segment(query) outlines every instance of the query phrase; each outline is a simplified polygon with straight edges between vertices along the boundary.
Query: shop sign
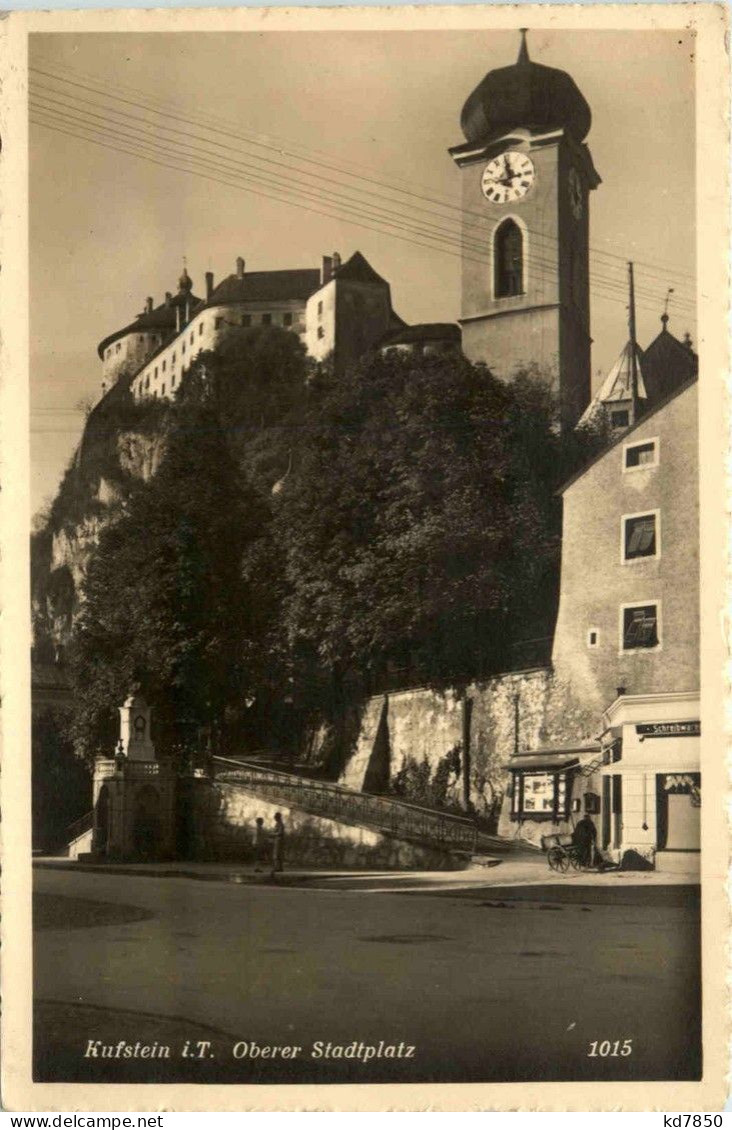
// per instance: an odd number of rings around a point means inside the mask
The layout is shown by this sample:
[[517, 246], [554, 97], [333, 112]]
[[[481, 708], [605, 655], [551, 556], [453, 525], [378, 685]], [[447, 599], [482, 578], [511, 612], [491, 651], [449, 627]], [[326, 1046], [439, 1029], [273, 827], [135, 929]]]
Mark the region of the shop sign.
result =
[[648, 738], [659, 738], [685, 736], [700, 736], [700, 721], [665, 722], [659, 723], [637, 724], [635, 728], [641, 742]]

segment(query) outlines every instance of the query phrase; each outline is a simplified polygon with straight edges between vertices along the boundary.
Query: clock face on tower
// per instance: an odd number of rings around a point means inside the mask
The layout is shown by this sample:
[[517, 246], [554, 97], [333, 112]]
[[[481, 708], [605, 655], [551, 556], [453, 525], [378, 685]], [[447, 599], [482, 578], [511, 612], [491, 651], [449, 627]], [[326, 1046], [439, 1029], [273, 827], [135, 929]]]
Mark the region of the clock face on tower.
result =
[[491, 160], [486, 166], [481, 179], [481, 188], [486, 199], [493, 203], [504, 204], [516, 201], [524, 197], [535, 181], [535, 170], [531, 158], [523, 153], [509, 150]]

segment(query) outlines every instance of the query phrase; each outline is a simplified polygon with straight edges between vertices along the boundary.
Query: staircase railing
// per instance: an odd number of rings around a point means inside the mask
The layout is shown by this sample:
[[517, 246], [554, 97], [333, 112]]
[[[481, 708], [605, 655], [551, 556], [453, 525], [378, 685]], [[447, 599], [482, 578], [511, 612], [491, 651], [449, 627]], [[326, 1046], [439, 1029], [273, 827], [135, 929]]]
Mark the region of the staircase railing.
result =
[[282, 803], [291, 803], [313, 815], [319, 815], [351, 824], [363, 825], [401, 837], [473, 853], [476, 846], [476, 826], [470, 818], [426, 808], [389, 797], [357, 792], [334, 783], [298, 777], [275, 770], [265, 769], [222, 757], [216, 757], [216, 780], [252, 789]]
[[93, 824], [93, 811], [89, 811], [68, 826], [65, 833], [65, 839], [67, 843], [70, 843], [91, 829]]

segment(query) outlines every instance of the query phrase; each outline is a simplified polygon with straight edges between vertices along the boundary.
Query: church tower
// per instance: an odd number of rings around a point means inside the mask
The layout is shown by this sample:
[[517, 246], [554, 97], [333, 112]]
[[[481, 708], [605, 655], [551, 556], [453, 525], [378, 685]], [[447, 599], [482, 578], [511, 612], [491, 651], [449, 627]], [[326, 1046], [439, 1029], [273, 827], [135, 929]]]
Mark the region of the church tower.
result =
[[517, 63], [488, 73], [464, 104], [460, 124], [467, 141], [449, 150], [462, 174], [462, 321], [464, 353], [473, 361], [484, 361], [495, 375], [508, 380], [521, 368], [534, 365], [551, 375], [559, 396], [561, 417], [565, 426], [574, 426], [589, 402], [591, 377], [589, 279], [589, 193], [601, 183], [584, 140], [591, 126], [591, 110], [569, 74], [530, 61], [524, 31]]

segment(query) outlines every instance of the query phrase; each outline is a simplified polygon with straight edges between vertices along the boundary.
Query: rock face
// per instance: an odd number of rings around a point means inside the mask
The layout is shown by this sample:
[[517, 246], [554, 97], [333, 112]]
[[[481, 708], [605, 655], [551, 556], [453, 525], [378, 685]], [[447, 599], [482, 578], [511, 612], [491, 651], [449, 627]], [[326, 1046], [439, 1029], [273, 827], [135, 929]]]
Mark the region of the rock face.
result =
[[147, 481], [156, 473], [165, 452], [165, 427], [162, 415], [148, 421], [141, 417], [137, 422], [115, 413], [115, 406], [102, 402], [88, 420], [81, 441], [52, 505], [46, 523], [32, 537], [32, 607], [34, 647], [42, 656], [58, 658], [67, 643], [79, 605], [79, 599], [90, 557], [105, 526], [116, 519], [134, 481]]

